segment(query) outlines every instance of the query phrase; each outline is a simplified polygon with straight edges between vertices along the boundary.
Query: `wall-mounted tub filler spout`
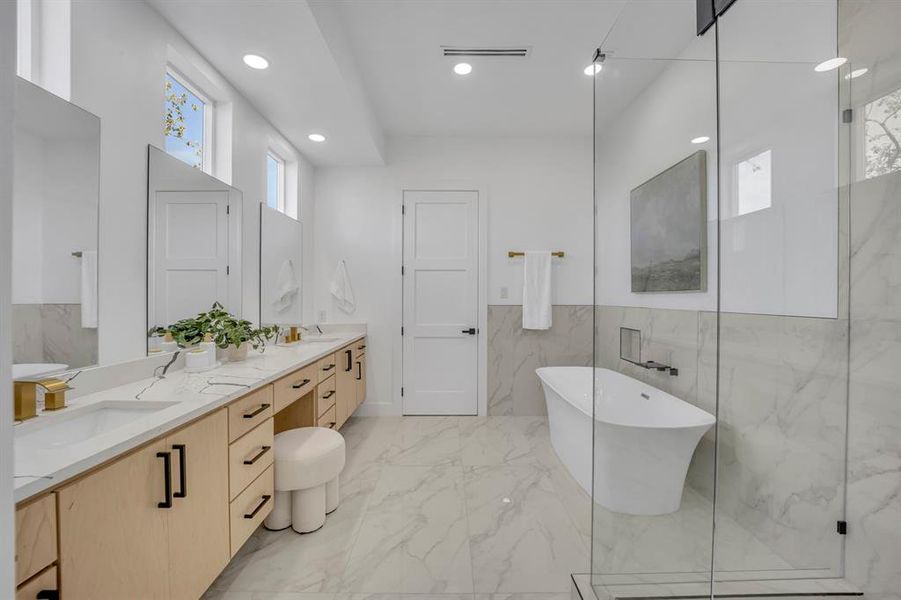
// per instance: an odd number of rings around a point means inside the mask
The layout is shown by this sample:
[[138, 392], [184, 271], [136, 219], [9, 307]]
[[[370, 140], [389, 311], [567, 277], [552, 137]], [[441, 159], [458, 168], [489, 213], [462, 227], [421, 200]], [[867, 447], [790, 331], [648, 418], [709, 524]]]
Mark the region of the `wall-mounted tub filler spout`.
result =
[[678, 376], [678, 369], [652, 360], [648, 361], [642, 361], [641, 356], [642, 345], [641, 340], [641, 331], [636, 329], [620, 327], [620, 359], [631, 364], [650, 370], [654, 369], [661, 372], [668, 371], [670, 376]]
[[649, 370], [656, 369], [657, 371], [664, 372], [668, 371], [670, 376], [678, 376], [678, 369], [661, 363], [656, 362], [651, 360], [652, 361], [640, 362], [635, 362], [631, 363]]

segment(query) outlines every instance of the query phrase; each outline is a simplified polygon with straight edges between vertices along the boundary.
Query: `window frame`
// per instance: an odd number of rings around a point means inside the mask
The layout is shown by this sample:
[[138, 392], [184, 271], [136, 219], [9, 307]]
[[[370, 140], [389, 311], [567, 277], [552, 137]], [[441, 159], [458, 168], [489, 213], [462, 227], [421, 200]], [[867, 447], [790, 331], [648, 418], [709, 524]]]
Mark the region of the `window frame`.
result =
[[276, 187], [276, 201], [277, 205], [275, 209], [284, 214], [287, 214], [286, 209], [286, 191], [287, 175], [286, 170], [287, 162], [274, 149], [268, 148], [266, 155], [266, 201], [267, 207], [269, 198], [268, 163], [270, 158], [277, 164]]
[[197, 98], [203, 104], [203, 128], [201, 161], [200, 170], [209, 175], [213, 175], [214, 131], [214, 112], [216, 108], [216, 103], [210, 95], [205, 93], [177, 68], [170, 63], [166, 67], [165, 77], [171, 77]]

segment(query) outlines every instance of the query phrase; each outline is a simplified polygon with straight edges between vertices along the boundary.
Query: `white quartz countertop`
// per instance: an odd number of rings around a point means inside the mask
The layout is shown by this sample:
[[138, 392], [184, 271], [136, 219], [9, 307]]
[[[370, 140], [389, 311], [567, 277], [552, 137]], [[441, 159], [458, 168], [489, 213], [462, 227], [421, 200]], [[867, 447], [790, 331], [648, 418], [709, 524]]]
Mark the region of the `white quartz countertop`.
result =
[[[252, 350], [244, 361], [223, 364], [214, 369], [198, 373], [171, 371], [163, 378], [150, 377], [69, 400], [67, 408], [54, 413], [42, 412], [39, 417], [14, 426], [15, 454], [14, 460], [15, 501], [20, 502], [52, 488], [149, 441], [162, 436], [184, 424], [213, 411], [244, 395], [314, 362], [365, 336], [363, 331], [338, 331], [322, 335], [329, 340], [299, 342], [291, 345], [268, 346], [263, 354]], [[69, 443], [36, 444], [28, 438], [57, 421], [69, 420], [81, 409], [96, 403], [109, 401], [122, 402], [169, 402], [173, 405], [146, 414], [113, 429]]]

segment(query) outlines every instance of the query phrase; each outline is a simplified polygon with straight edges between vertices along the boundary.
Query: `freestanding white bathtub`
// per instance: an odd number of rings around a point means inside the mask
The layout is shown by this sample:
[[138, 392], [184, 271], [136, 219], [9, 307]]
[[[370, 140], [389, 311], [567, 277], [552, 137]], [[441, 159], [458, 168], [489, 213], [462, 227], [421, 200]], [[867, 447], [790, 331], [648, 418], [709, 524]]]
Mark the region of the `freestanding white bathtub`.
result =
[[[558, 456], [581, 486], [591, 495], [593, 454], [595, 458], [594, 501], [613, 511], [638, 515], [657, 515], [675, 512], [679, 507], [688, 466], [697, 445], [704, 434], [716, 421], [712, 415], [665, 392], [612, 370], [588, 367], [546, 367], [535, 370], [541, 381], [547, 403], [551, 442]], [[592, 451], [592, 372], [598, 393], [595, 416], [596, 433], [594, 453]]]

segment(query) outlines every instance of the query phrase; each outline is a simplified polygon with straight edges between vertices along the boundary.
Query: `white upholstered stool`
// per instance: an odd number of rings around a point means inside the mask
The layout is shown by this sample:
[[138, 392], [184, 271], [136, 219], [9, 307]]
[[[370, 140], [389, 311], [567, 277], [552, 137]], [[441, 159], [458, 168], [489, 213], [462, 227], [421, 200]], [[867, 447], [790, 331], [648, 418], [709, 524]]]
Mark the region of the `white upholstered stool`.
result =
[[345, 442], [340, 433], [331, 429], [316, 427], [306, 427], [285, 431], [276, 435], [274, 441], [275, 494], [273, 510], [264, 522], [265, 528], [273, 530], [285, 529], [290, 526], [299, 533], [313, 532], [323, 526], [327, 514], [335, 510], [339, 502], [339, 475], [345, 464]]

